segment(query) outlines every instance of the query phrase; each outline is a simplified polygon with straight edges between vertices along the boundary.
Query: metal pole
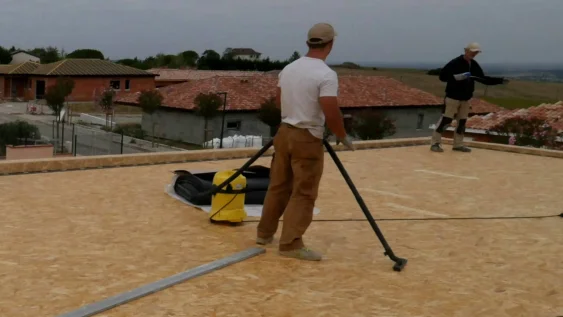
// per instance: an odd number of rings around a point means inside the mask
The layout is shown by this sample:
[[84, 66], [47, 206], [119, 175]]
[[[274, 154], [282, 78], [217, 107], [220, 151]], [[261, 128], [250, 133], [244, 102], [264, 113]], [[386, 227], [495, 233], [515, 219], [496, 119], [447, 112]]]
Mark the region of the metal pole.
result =
[[77, 135], [74, 135], [73, 153], [75, 157], [77, 153]]
[[121, 145], [120, 143], [121, 151], [120, 149], [122, 155], [123, 153], [123, 145], [124, 139], [124, 135], [122, 132], [121, 137]]
[[63, 153], [64, 145], [64, 135], [65, 121], [63, 117], [62, 124], [62, 128], [61, 145], [61, 153]]
[[[75, 135], [75, 125], [76, 124], [72, 123], [72, 137], [74, 141], [76, 140]], [[75, 152], [76, 142], [73, 142], [73, 144], [72, 151]]]
[[220, 140], [220, 148], [223, 148], [223, 136], [224, 130], [225, 112], [227, 96], [227, 94], [228, 93], [224, 92], [224, 99], [222, 115], [222, 122]]

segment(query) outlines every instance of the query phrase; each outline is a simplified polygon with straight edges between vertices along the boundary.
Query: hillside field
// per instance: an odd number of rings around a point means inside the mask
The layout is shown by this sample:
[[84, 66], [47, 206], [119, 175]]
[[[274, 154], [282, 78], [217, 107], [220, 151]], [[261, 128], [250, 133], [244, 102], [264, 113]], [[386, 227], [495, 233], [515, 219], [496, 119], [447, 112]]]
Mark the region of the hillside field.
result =
[[[511, 80], [508, 85], [491, 86], [487, 87], [481, 84], [476, 83], [475, 97], [483, 99], [500, 106], [511, 109], [518, 108], [525, 108], [538, 105], [542, 103], [553, 103], [563, 99], [563, 83], [551, 83]], [[355, 69], [351, 69], [334, 66], [333, 69], [339, 74], [350, 74], [384, 76], [394, 78], [410, 86], [420, 89], [443, 98], [445, 87], [445, 83], [440, 82], [437, 76], [426, 75], [426, 71], [411, 69], [380, 69], [374, 70], [370, 68]]]

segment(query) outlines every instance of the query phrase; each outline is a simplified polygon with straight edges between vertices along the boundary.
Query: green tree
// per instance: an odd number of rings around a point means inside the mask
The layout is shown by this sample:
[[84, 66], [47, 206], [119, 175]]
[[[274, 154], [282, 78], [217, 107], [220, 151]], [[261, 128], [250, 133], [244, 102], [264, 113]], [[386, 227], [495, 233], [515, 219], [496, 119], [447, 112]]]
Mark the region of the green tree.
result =
[[289, 60], [290, 63], [297, 60], [301, 57], [300, 53], [298, 51], [294, 51], [294, 52], [291, 56]]
[[204, 118], [204, 132], [203, 143], [207, 142], [208, 136], [208, 121], [219, 114], [219, 108], [223, 105], [223, 101], [221, 97], [217, 94], [213, 93], [199, 93], [194, 99], [196, 114]]
[[163, 102], [163, 97], [161, 93], [155, 89], [150, 90], [145, 90], [141, 92], [138, 98], [138, 102], [143, 112], [148, 114], [151, 116], [152, 128], [152, 146], [154, 146], [155, 132], [155, 126], [154, 113], [162, 106]]
[[12, 56], [9, 50], [5, 49], [4, 47], [0, 46], [0, 64], [9, 64], [12, 60]]
[[59, 132], [60, 120], [60, 116], [61, 112], [64, 107], [65, 103], [67, 97], [71, 94], [74, 87], [74, 83], [71, 78], [62, 78], [58, 79], [55, 85], [49, 87], [45, 95], [45, 99], [48, 107], [52, 110], [55, 116], [56, 127], [57, 131], [56, 134], [58, 143], [60, 134]]
[[213, 50], [205, 50], [204, 52], [199, 58], [197, 62], [197, 68], [200, 69], [209, 70], [213, 70], [221, 68], [221, 55], [215, 51]]
[[16, 121], [0, 124], [0, 156], [6, 156], [5, 147], [8, 145], [19, 145], [26, 142], [24, 140], [37, 140], [41, 139], [40, 131], [39, 131], [38, 127], [25, 121], [17, 120]]
[[[115, 104], [116, 94], [115, 90], [110, 87], [105, 87], [98, 93], [96, 93], [95, 101], [97, 105], [101, 108], [105, 115], [105, 126], [108, 127], [110, 121], [113, 121], [113, 116]], [[111, 116], [111, 120], [109, 119]]]
[[260, 120], [264, 123], [270, 127], [270, 136], [273, 137], [276, 133], [278, 129], [281, 122], [281, 110], [276, 106], [276, 102], [275, 97], [271, 97], [263, 102], [260, 107], [258, 115], [259, 120]]
[[396, 132], [396, 128], [393, 120], [390, 119], [380, 112], [368, 110], [366, 110], [356, 115], [351, 128], [352, 135], [362, 140], [375, 140], [394, 135]]
[[98, 50], [94, 49], [77, 49], [66, 56], [66, 58], [90, 59], [99, 59], [104, 60], [105, 58], [102, 52]]
[[194, 67], [197, 65], [197, 61], [199, 57], [199, 54], [196, 52], [192, 50], [188, 50], [180, 53], [186, 66], [193, 67]]
[[61, 58], [60, 54], [57, 48], [56, 47], [48, 46], [50, 47], [42, 48], [36, 48], [30, 51], [31, 54], [39, 57], [40, 58], [40, 62], [43, 64], [51, 63], [59, 61]]

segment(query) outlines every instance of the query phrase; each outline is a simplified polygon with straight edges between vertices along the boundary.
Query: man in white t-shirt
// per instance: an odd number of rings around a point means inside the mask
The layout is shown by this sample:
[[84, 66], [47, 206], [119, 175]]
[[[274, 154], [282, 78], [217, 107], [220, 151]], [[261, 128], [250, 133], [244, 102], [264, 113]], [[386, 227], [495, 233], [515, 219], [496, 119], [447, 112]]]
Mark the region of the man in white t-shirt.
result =
[[324, 23], [315, 24], [309, 31], [307, 42], [309, 50], [306, 55], [286, 66], [279, 75], [278, 89], [276, 102], [281, 111], [282, 122], [274, 138], [275, 155], [272, 161], [269, 189], [266, 196], [262, 215], [257, 231], [257, 243], [264, 245], [272, 242], [278, 227], [279, 218], [284, 215], [283, 227], [279, 243], [279, 250], [281, 255], [307, 260], [322, 260], [320, 254], [305, 247], [302, 237], [312, 220], [314, 207], [318, 194], [319, 183], [323, 172], [324, 155], [323, 138], [325, 122], [329, 128], [344, 145], [353, 150], [353, 147], [345, 131], [343, 119], [337, 102], [338, 90], [338, 76], [325, 62], [326, 57], [330, 54], [336, 33], [331, 25]]

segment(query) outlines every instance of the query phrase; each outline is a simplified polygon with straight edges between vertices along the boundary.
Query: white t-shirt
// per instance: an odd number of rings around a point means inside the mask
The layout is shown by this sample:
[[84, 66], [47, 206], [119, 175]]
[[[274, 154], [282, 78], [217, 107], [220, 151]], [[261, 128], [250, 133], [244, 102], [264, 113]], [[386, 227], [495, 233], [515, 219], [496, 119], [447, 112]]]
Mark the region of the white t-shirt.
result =
[[323, 60], [304, 56], [288, 65], [280, 72], [278, 86], [281, 87], [281, 121], [300, 128], [306, 128], [315, 136], [322, 139], [324, 133], [325, 117], [318, 100], [319, 97], [328, 96], [338, 96], [338, 78], [336, 72], [329, 68]]

